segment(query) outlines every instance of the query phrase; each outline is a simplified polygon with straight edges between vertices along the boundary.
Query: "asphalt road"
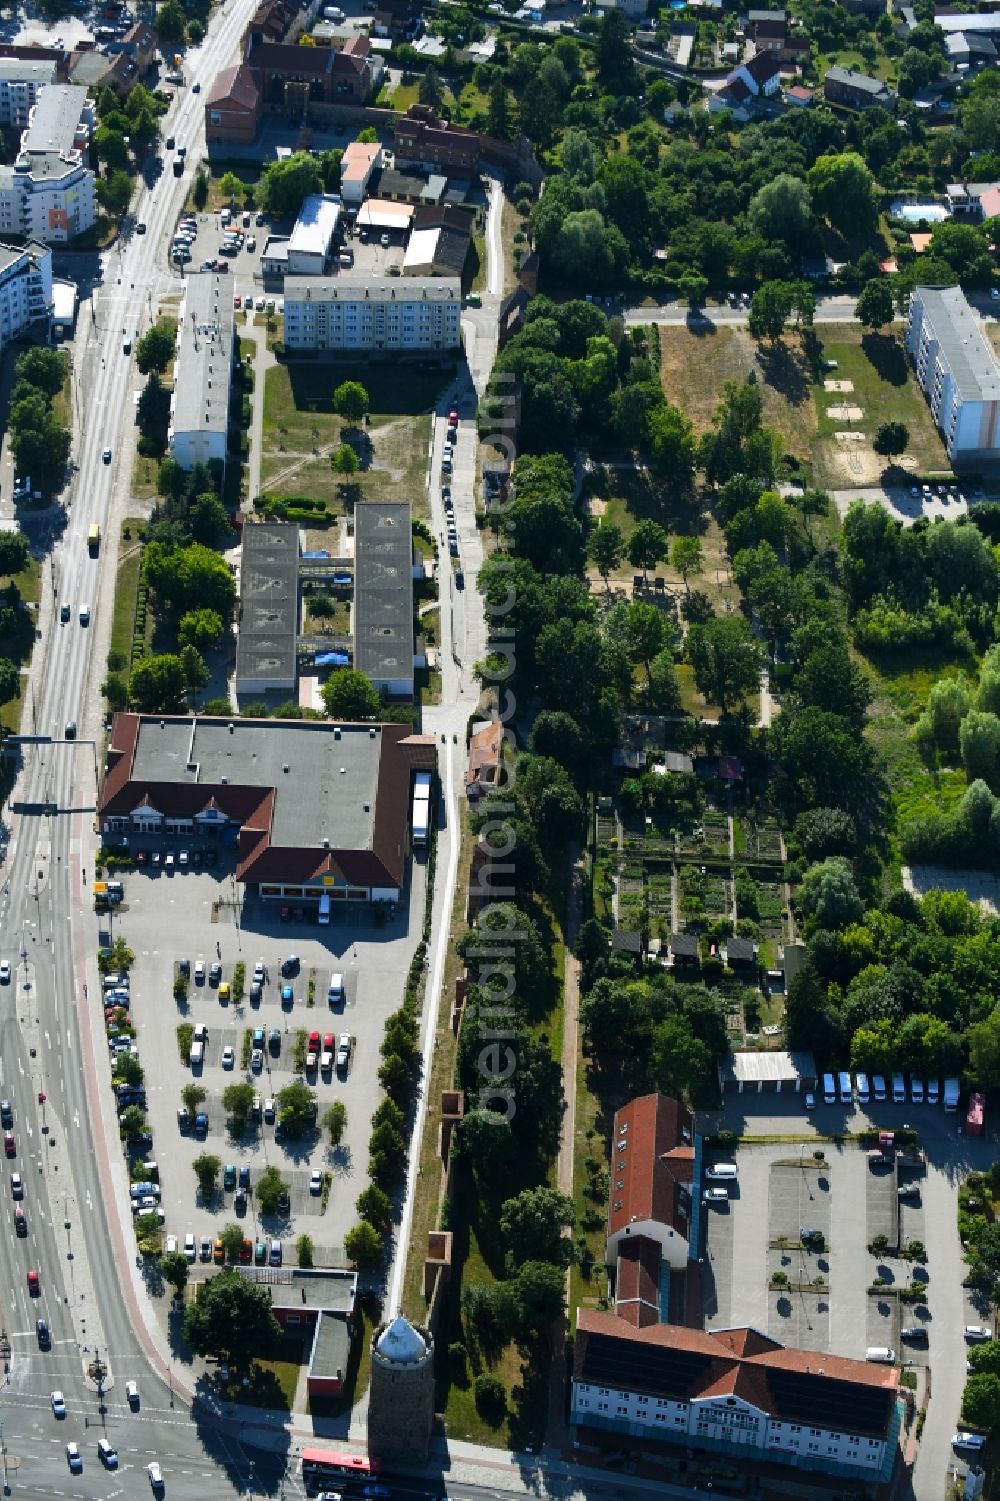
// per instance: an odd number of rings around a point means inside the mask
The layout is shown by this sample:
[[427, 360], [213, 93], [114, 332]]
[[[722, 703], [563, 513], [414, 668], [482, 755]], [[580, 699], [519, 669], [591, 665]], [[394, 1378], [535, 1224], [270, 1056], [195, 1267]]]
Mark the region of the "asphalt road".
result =
[[[209, 1427], [202, 1431], [151, 1371], [125, 1301], [117, 1259], [127, 1242], [106, 1212], [107, 1182], [91, 1132], [108, 1131], [113, 1163], [117, 1147], [111, 1098], [99, 1058], [100, 1119], [91, 1121], [84, 1072], [89, 1044], [79, 1011], [86, 1006], [86, 967], [96, 931], [86, 903], [86, 867], [96, 788], [95, 746], [103, 710], [96, 687], [103, 673], [103, 617], [110, 617], [115, 578], [104, 557], [89, 558], [85, 537], [92, 522], [100, 524], [106, 541], [110, 520], [130, 492], [134, 369], [122, 346], [150, 325], [161, 292], [176, 284], [165, 261], [170, 232], [201, 152], [204, 91], [227, 61], [253, 7], [253, 0], [232, 0], [216, 15], [206, 44], [191, 56], [191, 77], [200, 79], [203, 93], [180, 90], [162, 129], [188, 145], [190, 165], [180, 181], [168, 171], [139, 193], [134, 209], [147, 234], [128, 234], [102, 258], [102, 275], [81, 308], [74, 354], [74, 477], [67, 493], [67, 529], [45, 574], [39, 621], [43, 635], [34, 660], [24, 723], [26, 731], [61, 739], [68, 719], [78, 721], [77, 741], [25, 747], [23, 769], [10, 805], [13, 824], [0, 894], [0, 951], [16, 965], [14, 984], [0, 988], [0, 1094], [14, 1103], [17, 1156], [0, 1176], [0, 1321], [9, 1337], [10, 1355], [0, 1398], [0, 1427], [9, 1487], [13, 1495], [149, 1495], [145, 1464], [155, 1456], [163, 1466], [169, 1495], [241, 1494], [253, 1476], [250, 1459], [240, 1446]], [[10, 1168], [22, 1173], [29, 1234], [21, 1239], [14, 1234]], [[103, 1415], [86, 1369], [98, 1348], [110, 1374]], [[114, 1475], [97, 1460], [95, 1441], [104, 1431], [121, 1450], [122, 1466]], [[70, 1475], [63, 1446], [71, 1439], [82, 1445], [84, 1474]], [[124, 1382], [132, 1377], [140, 1382], [141, 1410], [132, 1415], [124, 1399]], [[52, 1331], [52, 1350], [40, 1351], [34, 1330], [37, 1317], [46, 1318]], [[68, 1412], [64, 1421], [54, 1419], [48, 1394], [55, 1388], [65, 1393]], [[42, 1294], [29, 1297], [27, 1270], [38, 1270]], [[57, 618], [63, 600], [72, 608], [68, 624]], [[91, 624], [79, 623], [82, 605], [89, 606]], [[270, 1462], [276, 1484], [280, 1461]]]

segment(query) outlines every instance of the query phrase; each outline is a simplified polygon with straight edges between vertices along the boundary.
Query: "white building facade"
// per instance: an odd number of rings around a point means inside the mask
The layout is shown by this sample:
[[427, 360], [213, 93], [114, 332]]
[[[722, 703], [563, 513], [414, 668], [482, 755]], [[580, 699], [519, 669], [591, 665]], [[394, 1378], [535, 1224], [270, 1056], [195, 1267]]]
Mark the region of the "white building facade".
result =
[[285, 284], [284, 339], [289, 349], [318, 350], [346, 349], [431, 351], [457, 348], [460, 344], [461, 284], [458, 278], [409, 278], [404, 282], [365, 280], [338, 277], [329, 279], [288, 277]]
[[48, 244], [68, 242], [94, 226], [96, 211], [95, 175], [87, 163], [90, 138], [95, 122], [94, 104], [83, 87], [47, 85], [40, 89], [22, 136], [21, 149], [13, 166], [0, 167], [0, 233], [21, 236]]
[[331, 252], [341, 213], [341, 199], [335, 194], [314, 194], [306, 196], [287, 245], [287, 275], [323, 276]]
[[56, 63], [54, 59], [36, 60], [20, 58], [0, 58], [0, 125], [22, 129], [27, 126], [30, 112], [37, 101], [40, 90], [56, 80]]
[[46, 246], [32, 243], [22, 248], [0, 245], [0, 349], [17, 338], [32, 325], [49, 318], [53, 301], [51, 252]]
[[580, 1308], [578, 1314], [570, 1420], [580, 1430], [609, 1431], [647, 1447], [652, 1441], [857, 1478], [874, 1484], [890, 1480], [899, 1454], [902, 1417], [898, 1369], [814, 1351], [789, 1348], [753, 1327], [702, 1331], [664, 1323], [638, 1329], [612, 1314]]
[[917, 287], [912, 294], [905, 339], [906, 349], [953, 463], [995, 459], [1000, 449], [1000, 368], [983, 332], [981, 322], [959, 287]]

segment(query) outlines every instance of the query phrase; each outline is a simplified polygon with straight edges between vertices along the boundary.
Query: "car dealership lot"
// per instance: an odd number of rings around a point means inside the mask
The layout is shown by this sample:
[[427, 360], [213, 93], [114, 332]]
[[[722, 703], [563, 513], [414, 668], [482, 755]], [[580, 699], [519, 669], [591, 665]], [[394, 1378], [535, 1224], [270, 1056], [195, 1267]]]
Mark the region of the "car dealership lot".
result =
[[[370, 908], [344, 909], [327, 928], [313, 921], [282, 921], [280, 904], [257, 902], [235, 909], [230, 850], [215, 841], [218, 862], [208, 869], [146, 866], [124, 873], [125, 901], [112, 926], [134, 951], [131, 1007], [146, 1084], [153, 1157], [158, 1162], [167, 1233], [215, 1237], [223, 1223], [237, 1219], [250, 1240], [279, 1236], [290, 1242], [305, 1231], [314, 1239], [318, 1264], [339, 1252], [345, 1232], [355, 1221], [354, 1200], [365, 1185], [370, 1118], [382, 1094], [376, 1078], [385, 1017], [400, 1005], [424, 904], [424, 871], [417, 863], [406, 898], [380, 928]], [[319, 1122], [330, 1104], [341, 1099], [349, 1115], [341, 1147], [330, 1149], [328, 1135], [318, 1130], [297, 1141], [275, 1141], [275, 1124], [251, 1122], [239, 1142], [229, 1137], [221, 1095], [230, 1084], [247, 1079], [265, 1101], [294, 1079], [296, 1035], [316, 1031], [322, 1036], [348, 1033], [355, 1041], [348, 1070], [313, 1070], [304, 1080], [316, 1093]], [[259, 1217], [252, 1190], [243, 1216], [234, 1210], [234, 1191], [220, 1187], [210, 1204], [201, 1203], [192, 1164], [204, 1151], [250, 1172], [251, 1186], [267, 1166], [277, 1166], [290, 1190], [290, 1217]], [[206, 1091], [207, 1136], [180, 1130], [177, 1117], [183, 1087], [193, 1081]], [[203, 1063], [193, 1069], [181, 1062], [175, 1029], [182, 1020], [208, 1026]], [[241, 1068], [246, 1030], [263, 1027], [266, 1041], [261, 1071]], [[220, 997], [221, 982], [230, 984], [236, 963], [245, 964], [245, 995], [240, 1005]], [[295, 997], [290, 1007], [281, 1000], [281, 960], [293, 952], [301, 958], [298, 973], [288, 979]], [[173, 990], [176, 963], [188, 958], [192, 970], [186, 1004], [175, 1001]], [[317, 1168], [332, 1175], [328, 1208], [309, 1189], [310, 1175]], [[343, 972], [346, 995], [337, 1008], [328, 1005], [327, 992], [333, 971]], [[259, 1004], [249, 1001], [253, 969], [260, 958], [268, 969]], [[157, 839], [144, 843], [177, 854], [192, 843]], [[267, 1040], [273, 1028], [280, 1030], [281, 1049], [276, 1055]], [[195, 966], [202, 959], [207, 974], [203, 985], [195, 982]], [[234, 1049], [235, 1067], [222, 1067], [225, 1047]], [[209, 980], [211, 964], [220, 966], [220, 984]], [[308, 1004], [309, 978], [314, 982], [314, 1004]], [[285, 1259], [294, 1262], [293, 1244], [286, 1244]]]

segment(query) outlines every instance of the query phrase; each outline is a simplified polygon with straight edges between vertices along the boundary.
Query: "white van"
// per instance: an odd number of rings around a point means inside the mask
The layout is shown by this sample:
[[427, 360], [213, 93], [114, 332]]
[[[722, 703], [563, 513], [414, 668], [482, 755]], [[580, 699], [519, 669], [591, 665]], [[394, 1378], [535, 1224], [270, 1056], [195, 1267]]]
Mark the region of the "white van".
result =
[[893, 1102], [898, 1104], [906, 1102], [906, 1090], [904, 1077], [902, 1073], [893, 1073], [892, 1078], [892, 1094]]
[[825, 1073], [823, 1076], [823, 1095], [825, 1104], [836, 1104], [836, 1087], [834, 1077], [832, 1073]]
[[719, 1162], [707, 1168], [705, 1174], [706, 1178], [710, 1180], [729, 1181], [737, 1179], [738, 1175], [738, 1169], [736, 1164], [731, 1162]]
[[890, 1347], [875, 1346], [867, 1348], [865, 1358], [869, 1362], [876, 1363], [893, 1364], [896, 1359], [895, 1351]]
[[872, 1075], [872, 1089], [874, 1098], [876, 1102], [884, 1102], [887, 1097], [886, 1085], [884, 1076], [878, 1074]]
[[916, 1076], [911, 1075], [910, 1084], [910, 1094], [911, 1102], [915, 1104], [923, 1104], [925, 1092], [923, 1080]]
[[199, 1041], [192, 1043], [190, 1050], [190, 1062], [192, 1070], [197, 1069], [202, 1067], [204, 1062], [204, 1043]]
[[867, 1104], [870, 1098], [869, 1083], [867, 1074], [860, 1072], [855, 1075], [855, 1082], [858, 1102], [862, 1104]]
[[331, 977], [328, 993], [328, 1003], [332, 1006], [340, 1005], [344, 1003], [345, 998], [343, 974], [339, 972], [334, 972]]
[[944, 1080], [944, 1109], [950, 1113], [957, 1111], [960, 1095], [960, 1082], [958, 1078], [951, 1077]]
[[320, 925], [329, 925], [331, 917], [331, 899], [329, 894], [323, 894], [320, 898], [318, 913], [318, 921]]
[[928, 1104], [937, 1105], [940, 1101], [940, 1082], [936, 1077], [927, 1080], [927, 1100]]
[[843, 1071], [838, 1074], [839, 1096], [840, 1104], [849, 1105], [853, 1103], [853, 1093], [850, 1073]]
[[220, 222], [222, 226], [230, 225], [232, 218], [231, 210], [227, 207], [224, 207], [221, 211], [220, 216]]

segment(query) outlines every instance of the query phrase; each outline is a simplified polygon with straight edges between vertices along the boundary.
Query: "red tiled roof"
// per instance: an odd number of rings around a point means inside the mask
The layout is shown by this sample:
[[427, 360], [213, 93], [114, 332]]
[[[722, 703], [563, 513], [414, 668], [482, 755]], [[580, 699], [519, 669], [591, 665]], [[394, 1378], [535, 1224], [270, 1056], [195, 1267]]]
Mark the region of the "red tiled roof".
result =
[[[611, 1386], [616, 1378], [629, 1390], [686, 1402], [720, 1395], [741, 1397], [767, 1414], [788, 1421], [817, 1422], [817, 1412], [841, 1410], [848, 1388], [856, 1389], [850, 1420], [851, 1431], [871, 1436], [886, 1436], [890, 1430], [899, 1382], [898, 1368], [783, 1346], [760, 1331], [751, 1329], [701, 1331], [667, 1323], [635, 1328], [632, 1320], [580, 1307], [574, 1351], [574, 1379]], [[790, 1371], [799, 1379], [790, 1382], [783, 1377]], [[670, 1359], [675, 1352], [686, 1358]]]
[[616, 1113], [614, 1135], [611, 1146], [612, 1162], [609, 1198], [608, 1235], [614, 1237], [636, 1222], [651, 1221], [672, 1227], [686, 1239], [689, 1231], [688, 1217], [679, 1212], [682, 1195], [685, 1201], [693, 1170], [692, 1125], [690, 1113], [675, 1100], [661, 1094], [651, 1094], [632, 1101]]
[[469, 759], [466, 781], [468, 786], [478, 780], [481, 771], [488, 768], [496, 770], [500, 764], [504, 733], [503, 724], [498, 720], [490, 723], [473, 736], [470, 744]]
[[640, 1310], [638, 1321], [640, 1326], [658, 1322], [659, 1310], [659, 1284], [662, 1258], [659, 1244], [648, 1237], [639, 1236], [622, 1242], [617, 1260], [615, 1290], [615, 1308], [619, 1317], [629, 1317], [631, 1322], [637, 1321], [625, 1311], [630, 1307]]
[[338, 876], [350, 886], [402, 886], [406, 852], [411, 770], [434, 770], [437, 752], [433, 738], [411, 733], [405, 725], [383, 724], [370, 849], [277, 846], [270, 843], [276, 788], [235, 783], [205, 783], [186, 781], [133, 781], [131, 777], [142, 719], [137, 714], [116, 714], [113, 722], [106, 774], [98, 803], [98, 817], [123, 816], [150, 804], [171, 817], [193, 818], [213, 806], [241, 826], [237, 848], [236, 878], [245, 882], [311, 882], [326, 874]]
[[245, 64], [240, 65], [222, 70], [216, 77], [205, 103], [213, 106], [228, 104], [251, 110], [256, 109], [258, 101], [258, 89], [252, 74]]
[[255, 40], [251, 39], [247, 47], [246, 60], [251, 67], [265, 72], [294, 77], [322, 77], [333, 69], [333, 61], [337, 54], [331, 49]]

